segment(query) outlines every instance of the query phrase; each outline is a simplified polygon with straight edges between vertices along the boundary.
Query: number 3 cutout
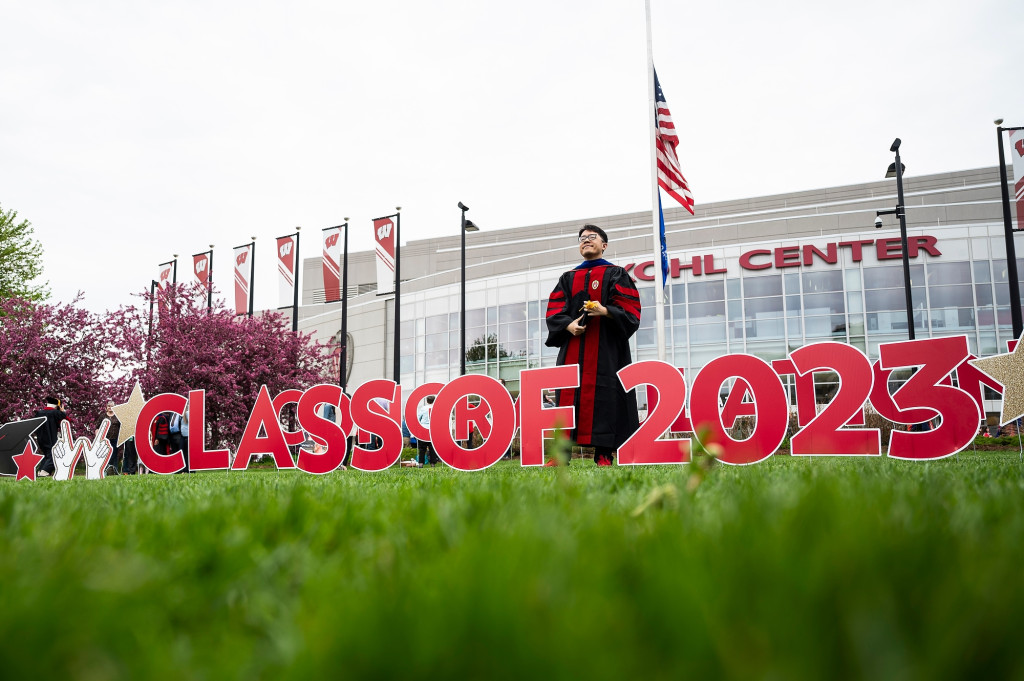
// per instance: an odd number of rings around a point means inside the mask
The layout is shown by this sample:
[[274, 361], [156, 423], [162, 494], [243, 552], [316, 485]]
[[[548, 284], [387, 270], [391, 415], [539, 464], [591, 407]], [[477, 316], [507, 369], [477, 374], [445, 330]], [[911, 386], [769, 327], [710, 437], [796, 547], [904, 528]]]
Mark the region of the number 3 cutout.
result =
[[982, 417], [975, 401], [965, 390], [939, 383], [970, 356], [966, 336], [958, 336], [882, 344], [879, 349], [881, 369], [918, 366], [919, 368], [905, 384], [891, 396], [898, 409], [926, 408], [938, 416], [941, 423], [933, 430], [914, 432], [892, 431], [889, 447], [889, 457], [916, 460], [931, 460], [949, 457], [965, 447], [973, 440]]

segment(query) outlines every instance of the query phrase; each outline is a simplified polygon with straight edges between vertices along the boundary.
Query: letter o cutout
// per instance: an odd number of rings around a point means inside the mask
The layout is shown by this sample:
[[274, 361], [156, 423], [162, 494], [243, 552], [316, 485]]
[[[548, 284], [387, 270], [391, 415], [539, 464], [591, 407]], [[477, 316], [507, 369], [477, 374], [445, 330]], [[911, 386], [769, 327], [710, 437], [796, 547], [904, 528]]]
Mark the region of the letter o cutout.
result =
[[[704, 445], [718, 443], [724, 448], [718, 459], [724, 463], [739, 465], [757, 463], [771, 456], [783, 442], [788, 425], [788, 402], [782, 381], [768, 363], [752, 355], [736, 354], [715, 358], [699, 371], [693, 382], [690, 393], [690, 414], [695, 433]], [[733, 377], [740, 377], [746, 381], [753, 396], [756, 410], [756, 427], [747, 440], [734, 440], [723, 426], [718, 405], [720, 388], [725, 381]]]
[[[443, 462], [457, 470], [468, 471], [482, 470], [496, 463], [509, 448], [515, 433], [515, 407], [508, 390], [495, 379], [484, 375], [467, 375], [451, 380], [437, 395], [432, 410], [430, 428], [430, 440], [436, 452]], [[458, 445], [453, 438], [450, 426], [451, 417], [456, 403], [472, 394], [479, 395], [488, 406], [492, 416], [491, 432], [481, 446], [475, 449], [465, 449]]]

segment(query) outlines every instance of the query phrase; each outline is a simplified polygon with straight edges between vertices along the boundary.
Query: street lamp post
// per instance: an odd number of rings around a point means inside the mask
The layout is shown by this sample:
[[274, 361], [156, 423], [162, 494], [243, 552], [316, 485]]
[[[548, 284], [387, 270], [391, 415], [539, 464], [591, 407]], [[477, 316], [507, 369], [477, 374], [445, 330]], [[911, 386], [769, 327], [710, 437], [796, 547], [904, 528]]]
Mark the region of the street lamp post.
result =
[[460, 201], [457, 206], [461, 209], [461, 227], [460, 231], [461, 241], [461, 255], [460, 280], [461, 284], [460, 293], [460, 376], [464, 376], [466, 372], [466, 236], [466, 232], [480, 230], [471, 220], [466, 220], [466, 212], [470, 209]]
[[907, 233], [905, 214], [905, 205], [902, 180], [904, 167], [901, 161], [899, 151], [901, 140], [897, 137], [891, 146], [890, 151], [895, 152], [895, 162], [888, 167], [886, 178], [896, 177], [897, 183], [897, 205], [895, 209], [876, 211], [875, 227], [879, 229], [882, 225], [881, 216], [894, 214], [899, 218], [906, 308], [909, 341], [915, 339], [914, 315], [913, 308]]
[[156, 294], [159, 287], [159, 282], [155, 280], [151, 280], [150, 293], [150, 298], [149, 321], [147, 334], [146, 353], [146, 368], [148, 372], [151, 354], [152, 340], [152, 333], [154, 310], [154, 306]]
[[299, 301], [299, 275], [300, 265], [299, 240], [301, 227], [296, 227], [295, 240], [295, 253], [293, 259], [293, 299], [292, 322], [292, 332], [297, 334]]
[[1003, 119], [996, 119], [994, 122], [997, 128], [1000, 180], [1002, 202], [1007, 270], [1010, 298], [1011, 316], [1014, 338], [1020, 338], [1024, 329], [1024, 322], [1022, 318], [1018, 275], [1015, 251], [1014, 234], [1011, 217], [1007, 175], [1006, 170], [1003, 143], [1003, 132], [1022, 130], [1024, 127], [1002, 127]]

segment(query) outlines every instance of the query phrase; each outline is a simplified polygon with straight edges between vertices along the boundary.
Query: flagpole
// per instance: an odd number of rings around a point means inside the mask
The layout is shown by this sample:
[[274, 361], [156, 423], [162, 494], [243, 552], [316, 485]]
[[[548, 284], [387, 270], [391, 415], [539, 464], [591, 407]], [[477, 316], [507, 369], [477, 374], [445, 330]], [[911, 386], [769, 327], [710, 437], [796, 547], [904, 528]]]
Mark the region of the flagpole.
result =
[[349, 218], [345, 216], [343, 252], [342, 278], [342, 305], [341, 328], [341, 350], [340, 385], [344, 394], [347, 388], [347, 357], [348, 353], [347, 342], [347, 318], [348, 266], [348, 240]]
[[253, 315], [254, 309], [254, 278], [255, 236], [251, 236], [250, 261], [250, 269], [249, 292], [249, 303], [248, 316], [250, 319]]
[[659, 361], [666, 361], [666, 345], [664, 315], [664, 289], [665, 283], [661, 265], [662, 259], [660, 225], [660, 210], [656, 145], [657, 141], [656, 103], [654, 81], [653, 42], [652, 37], [650, 0], [645, 0], [647, 49], [648, 62], [647, 71], [649, 102], [648, 106], [649, 112], [650, 155], [651, 163], [653, 258], [655, 274], [656, 333], [658, 356]]
[[210, 244], [209, 259], [207, 266], [208, 270], [208, 278], [207, 282], [208, 290], [207, 300], [208, 306], [208, 314], [212, 312], [212, 291], [213, 281], [212, 268], [214, 244]]

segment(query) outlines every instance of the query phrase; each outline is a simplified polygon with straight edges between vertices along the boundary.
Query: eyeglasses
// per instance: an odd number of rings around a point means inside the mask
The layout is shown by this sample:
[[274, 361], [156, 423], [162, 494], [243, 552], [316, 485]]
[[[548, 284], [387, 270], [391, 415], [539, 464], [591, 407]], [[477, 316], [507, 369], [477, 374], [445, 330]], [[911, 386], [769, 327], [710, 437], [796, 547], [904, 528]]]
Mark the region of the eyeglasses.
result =
[[591, 233], [592, 234], [587, 234], [579, 236], [579, 242], [584, 243], [597, 241], [599, 239], [599, 235]]

